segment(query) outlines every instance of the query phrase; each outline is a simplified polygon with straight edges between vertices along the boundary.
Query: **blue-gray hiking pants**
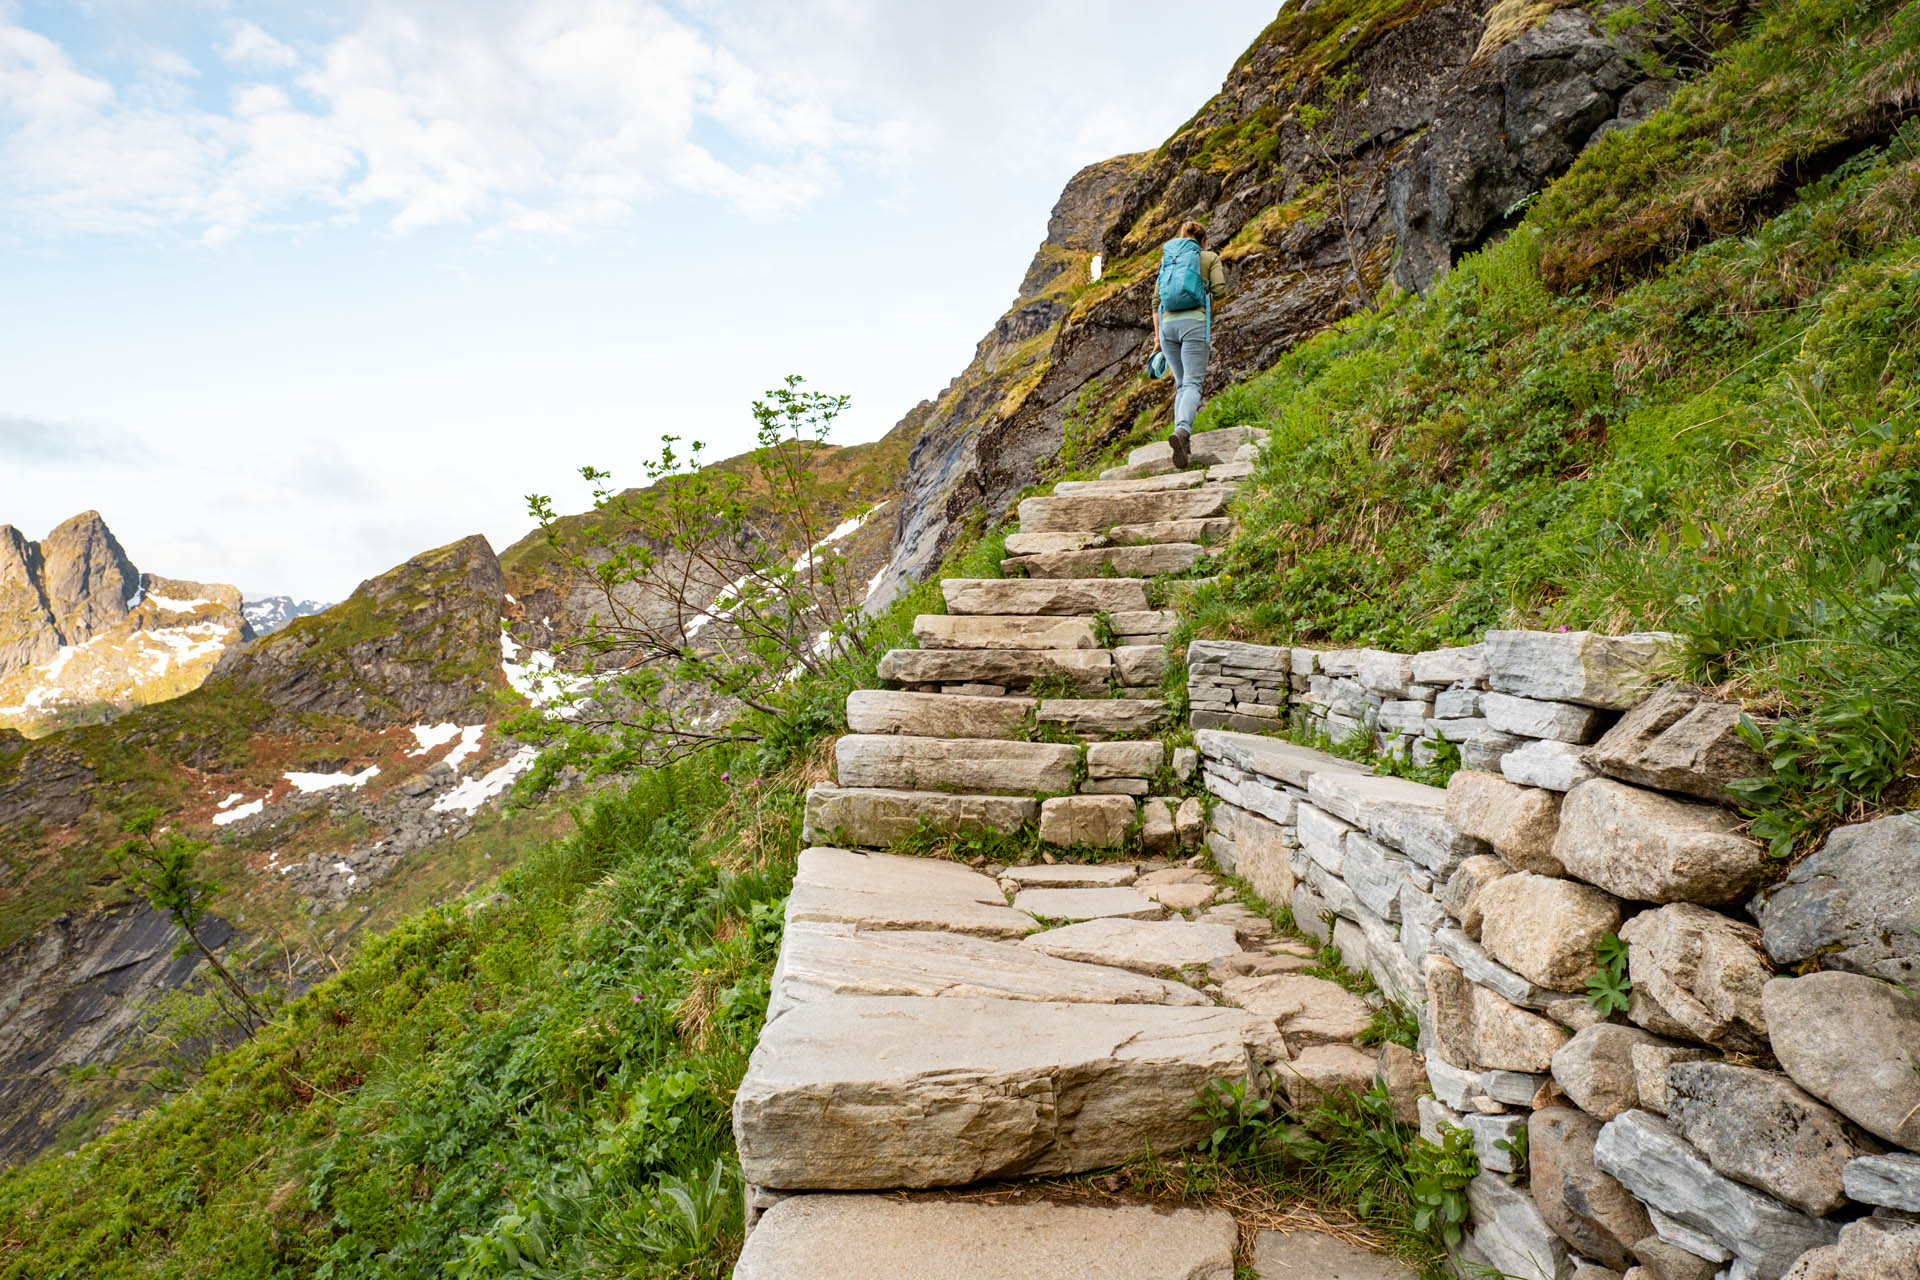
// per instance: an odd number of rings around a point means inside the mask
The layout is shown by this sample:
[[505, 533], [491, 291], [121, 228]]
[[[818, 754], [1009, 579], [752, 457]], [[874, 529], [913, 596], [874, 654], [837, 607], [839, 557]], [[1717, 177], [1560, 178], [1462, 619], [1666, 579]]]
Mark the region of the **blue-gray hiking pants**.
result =
[[1161, 344], [1168, 361], [1170, 373], [1176, 384], [1174, 422], [1174, 433], [1190, 433], [1201, 403], [1201, 388], [1210, 354], [1210, 342], [1207, 321], [1203, 318], [1169, 318], [1161, 319]]

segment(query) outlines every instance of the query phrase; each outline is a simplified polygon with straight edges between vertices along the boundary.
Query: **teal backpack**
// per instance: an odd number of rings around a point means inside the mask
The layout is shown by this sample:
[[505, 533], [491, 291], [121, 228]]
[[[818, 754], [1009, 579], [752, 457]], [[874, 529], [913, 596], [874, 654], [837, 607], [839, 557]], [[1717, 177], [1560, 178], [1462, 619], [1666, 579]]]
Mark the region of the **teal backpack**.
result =
[[1163, 248], [1157, 283], [1161, 309], [1165, 311], [1182, 311], [1210, 307], [1210, 293], [1200, 266], [1201, 247], [1194, 239], [1178, 238], [1167, 242]]

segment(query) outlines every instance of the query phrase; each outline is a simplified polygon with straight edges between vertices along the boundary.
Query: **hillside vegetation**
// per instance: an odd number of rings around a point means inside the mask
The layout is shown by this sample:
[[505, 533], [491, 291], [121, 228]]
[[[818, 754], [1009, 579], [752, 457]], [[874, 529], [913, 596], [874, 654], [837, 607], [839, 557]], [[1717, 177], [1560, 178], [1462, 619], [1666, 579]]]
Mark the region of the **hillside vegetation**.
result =
[[[1689, 636], [1691, 673], [1773, 707], [1776, 775], [1752, 796], [1783, 852], [1848, 809], [1899, 801], [1920, 720], [1920, 314], [1920, 9], [1883, 0], [1776, 0], [1660, 116], [1597, 142], [1501, 243], [1461, 264], [1429, 297], [1400, 296], [1305, 345], [1209, 405], [1201, 428], [1257, 421], [1274, 429], [1219, 583], [1198, 594], [1192, 627], [1215, 635], [1417, 648], [1474, 639], [1489, 625], [1665, 627]], [[872, 654], [837, 678], [794, 685], [784, 731], [753, 753], [710, 753], [579, 810], [576, 833], [526, 851], [494, 890], [418, 914], [373, 944], [182, 1097], [68, 1155], [0, 1176], [0, 1277], [724, 1276], [739, 1230], [727, 1108], [763, 1008], [804, 793], [847, 686], [872, 678]], [[872, 640], [877, 654], [938, 597], [924, 588], [898, 603]], [[998, 558], [989, 534], [946, 572], [992, 574]]]

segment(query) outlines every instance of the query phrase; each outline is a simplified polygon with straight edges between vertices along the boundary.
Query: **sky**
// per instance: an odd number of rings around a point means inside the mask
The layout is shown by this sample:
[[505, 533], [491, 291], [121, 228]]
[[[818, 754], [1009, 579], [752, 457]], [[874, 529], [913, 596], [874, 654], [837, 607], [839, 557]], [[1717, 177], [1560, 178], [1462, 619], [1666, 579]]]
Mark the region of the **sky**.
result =
[[97, 508], [143, 571], [329, 601], [415, 553], [480, 531], [501, 550], [532, 528], [524, 496], [549, 493], [562, 511], [589, 504], [582, 464], [637, 483], [662, 434], [705, 441], [713, 459], [751, 446], [751, 400], [790, 372], [853, 401], [831, 439], [871, 441], [957, 374], [1012, 297], [1063, 184], [1084, 163], [1156, 146], [1200, 107], [1277, 9], [1276, 0], [1208, 0], [1170, 44], [1166, 6], [1131, 0], [315, 0], [0, 0], [0, 519], [36, 539], [76, 512]]

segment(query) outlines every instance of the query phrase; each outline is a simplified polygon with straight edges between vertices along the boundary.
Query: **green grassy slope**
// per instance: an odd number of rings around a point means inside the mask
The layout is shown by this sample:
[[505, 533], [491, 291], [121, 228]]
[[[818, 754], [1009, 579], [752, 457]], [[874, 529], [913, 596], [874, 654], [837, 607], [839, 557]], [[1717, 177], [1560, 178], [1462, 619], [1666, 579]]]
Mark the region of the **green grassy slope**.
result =
[[[1466, 261], [1430, 298], [1405, 298], [1298, 349], [1268, 375], [1232, 389], [1205, 410], [1202, 427], [1258, 420], [1275, 428], [1223, 586], [1206, 601], [1201, 625], [1239, 636], [1414, 648], [1475, 639], [1488, 626], [1665, 627], [1690, 637], [1690, 674], [1786, 711], [1796, 724], [1775, 736], [1787, 773], [1770, 802], [1801, 807], [1802, 835], [1902, 785], [1920, 716], [1920, 142], [1920, 8], [1893, 3], [1775, 4], [1667, 114], [1594, 145], [1507, 241]], [[1782, 195], [1783, 176], [1816, 155], [1825, 174]]]

